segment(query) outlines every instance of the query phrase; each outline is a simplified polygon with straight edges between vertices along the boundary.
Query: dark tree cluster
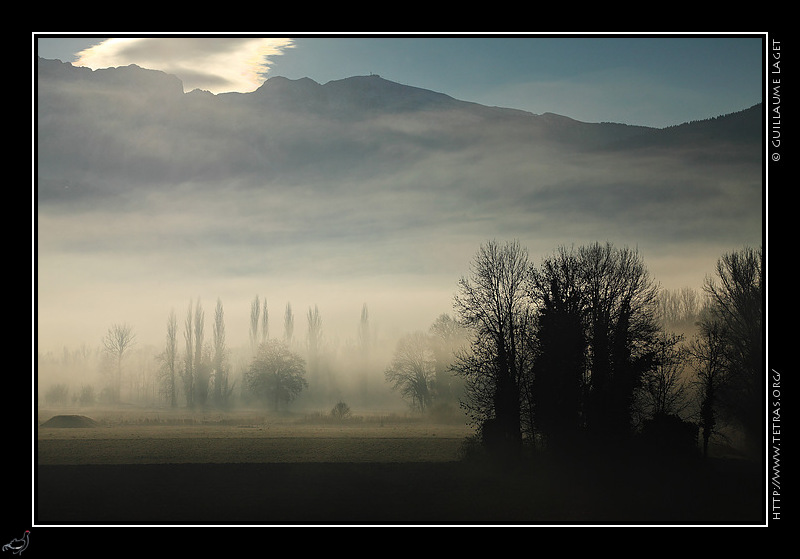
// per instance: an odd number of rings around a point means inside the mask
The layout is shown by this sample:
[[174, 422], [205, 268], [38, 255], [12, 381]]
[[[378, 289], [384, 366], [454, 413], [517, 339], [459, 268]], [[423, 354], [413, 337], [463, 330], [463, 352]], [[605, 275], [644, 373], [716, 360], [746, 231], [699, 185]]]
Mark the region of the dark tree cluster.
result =
[[[698, 433], [702, 429], [705, 448], [721, 413], [746, 434], [758, 434], [763, 356], [761, 310], [762, 302], [760, 253], [748, 250], [721, 258], [717, 271], [721, 283], [707, 281], [708, 300], [692, 344], [683, 344], [684, 337], [664, 330], [664, 300], [637, 250], [597, 243], [577, 248], [561, 247], [537, 266], [530, 263], [526, 249], [517, 242], [499, 243], [495, 241], [482, 245], [472, 263], [471, 274], [460, 281], [454, 305], [460, 321], [472, 334], [470, 348], [460, 354], [453, 370], [466, 381], [466, 396], [461, 403], [479, 429], [485, 447], [516, 454], [526, 442], [560, 453], [580, 448], [621, 448], [638, 440], [679, 452], [696, 448]], [[699, 412], [693, 417], [683, 414], [691, 402], [690, 387], [696, 388]]]

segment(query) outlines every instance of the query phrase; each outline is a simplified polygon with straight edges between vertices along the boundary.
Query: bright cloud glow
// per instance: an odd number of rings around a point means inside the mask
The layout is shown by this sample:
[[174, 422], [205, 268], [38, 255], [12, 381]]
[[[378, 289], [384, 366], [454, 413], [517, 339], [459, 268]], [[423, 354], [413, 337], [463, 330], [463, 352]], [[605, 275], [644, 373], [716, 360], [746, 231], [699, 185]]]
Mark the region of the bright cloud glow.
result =
[[185, 91], [200, 89], [216, 93], [253, 91], [261, 85], [270, 66], [269, 58], [281, 55], [284, 50], [293, 46], [293, 39], [283, 38], [203, 38], [163, 37], [159, 38], [113, 38], [80, 52], [74, 65], [88, 67], [94, 69], [123, 66], [135, 64], [144, 68], [159, 70], [175, 75], [183, 81]]

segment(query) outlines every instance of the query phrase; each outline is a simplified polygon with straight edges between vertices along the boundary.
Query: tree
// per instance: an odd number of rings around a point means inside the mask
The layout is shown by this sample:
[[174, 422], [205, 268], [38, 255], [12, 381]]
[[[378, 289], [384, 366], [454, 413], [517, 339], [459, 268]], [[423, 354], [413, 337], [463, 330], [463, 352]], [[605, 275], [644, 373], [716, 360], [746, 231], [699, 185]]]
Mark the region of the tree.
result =
[[291, 305], [291, 303], [287, 302], [284, 318], [284, 339], [287, 345], [291, 346], [293, 341], [294, 325], [294, 317]]
[[724, 382], [724, 376], [727, 369], [726, 360], [724, 327], [720, 321], [711, 319], [701, 321], [700, 332], [695, 337], [690, 346], [689, 352], [697, 364], [697, 370], [695, 383], [699, 400], [699, 419], [698, 424], [703, 433], [703, 456], [707, 457], [710, 438], [717, 430], [717, 416], [715, 408], [718, 404], [718, 393]]
[[698, 320], [702, 307], [701, 293], [689, 287], [685, 287], [678, 290], [663, 289], [658, 294], [659, 306], [659, 312], [662, 328], [680, 333], [686, 333], [692, 329]]
[[224, 312], [221, 300], [218, 299], [215, 311], [215, 317], [213, 331], [213, 344], [214, 348], [213, 363], [213, 374], [214, 402], [218, 407], [224, 404], [229, 394], [228, 388], [227, 354], [224, 316]]
[[300, 392], [308, 386], [305, 376], [305, 362], [300, 356], [290, 350], [287, 344], [278, 340], [269, 340], [260, 346], [245, 376], [248, 389], [255, 397], [277, 410], [293, 401]]
[[753, 450], [761, 449], [764, 435], [762, 426], [763, 416], [765, 375], [763, 342], [764, 334], [763, 311], [763, 249], [757, 250], [747, 247], [740, 251], [723, 255], [717, 263], [716, 278], [706, 279], [705, 290], [710, 297], [710, 313], [706, 321], [719, 321], [723, 337], [725, 353], [725, 382], [716, 394], [722, 411], [739, 425]]
[[371, 344], [371, 338], [369, 320], [369, 312], [366, 302], [362, 306], [362, 307], [358, 332], [358, 341], [362, 356], [366, 359], [369, 356]]
[[682, 344], [684, 336], [662, 332], [656, 342], [656, 360], [653, 367], [643, 373], [641, 385], [639, 392], [643, 416], [650, 419], [664, 415], [672, 415], [680, 417], [689, 405], [688, 394], [688, 386], [685, 380], [684, 370], [686, 365], [689, 350]]
[[390, 365], [384, 372], [386, 381], [391, 384], [392, 388], [400, 393], [401, 397], [409, 401], [411, 408], [423, 413], [434, 401], [436, 387], [435, 380], [436, 371], [434, 358], [429, 337], [420, 331], [402, 337], [398, 342]]
[[525, 374], [525, 344], [531, 327], [529, 301], [525, 286], [529, 267], [527, 251], [516, 241], [503, 244], [492, 241], [481, 246], [471, 265], [469, 277], [462, 277], [459, 283], [459, 291], [455, 298], [454, 307], [462, 324], [472, 332], [471, 354], [462, 354], [454, 369], [467, 380], [464, 406], [472, 416], [480, 421], [485, 442], [491, 446], [514, 453], [519, 447], [522, 439], [520, 416], [520, 385]]
[[122, 363], [124, 355], [135, 343], [135, 335], [131, 327], [126, 324], [114, 324], [108, 330], [106, 335], [103, 339], [103, 344], [106, 352], [115, 359], [116, 365], [111, 390], [112, 399], [115, 403], [120, 401], [121, 380], [122, 372]]
[[261, 314], [262, 317], [261, 322], [261, 343], [265, 342], [269, 337], [269, 315], [267, 301], [266, 296], [263, 301], [263, 306]]
[[184, 363], [184, 367], [181, 373], [181, 378], [183, 382], [184, 394], [186, 399], [187, 407], [192, 408], [194, 404], [194, 339], [192, 331], [192, 303], [190, 299], [184, 324], [184, 340], [185, 344]]
[[355, 368], [355, 376], [359, 392], [360, 400], [362, 404], [369, 401], [373, 383], [372, 379], [372, 375], [375, 369], [373, 350], [373, 334], [371, 330], [368, 308], [365, 302], [361, 310], [359, 323], [357, 333], [357, 359], [354, 364]]
[[319, 384], [320, 378], [320, 357], [322, 342], [322, 320], [317, 306], [315, 304], [313, 310], [309, 307], [307, 315], [307, 333], [306, 337], [309, 377], [315, 385]]
[[259, 318], [261, 310], [260, 303], [258, 295], [257, 294], [251, 303], [250, 322], [250, 329], [249, 331], [251, 350], [254, 355], [259, 345], [259, 336], [258, 332], [259, 328]]
[[634, 396], [644, 372], [654, 366], [656, 355], [655, 341], [659, 332], [657, 286], [650, 277], [638, 252], [627, 248], [618, 249], [609, 244], [595, 243], [578, 249], [581, 279], [586, 300], [586, 320], [588, 341], [589, 389], [587, 408], [588, 427], [597, 439], [607, 442], [621, 442], [631, 434]]
[[431, 345], [435, 362], [435, 381], [437, 388], [437, 399], [443, 403], [453, 403], [458, 401], [463, 387], [458, 383], [452, 373], [452, 367], [455, 362], [457, 352], [468, 342], [467, 331], [449, 314], [443, 313], [434, 321], [429, 330]]
[[581, 271], [576, 251], [561, 246], [551, 257], [545, 258], [540, 267], [531, 270], [529, 288], [531, 299], [536, 309], [536, 339], [532, 399], [534, 403], [534, 422], [545, 444], [552, 450], [572, 449], [582, 426], [583, 396], [586, 385], [587, 350], [588, 344], [585, 328], [587, 303], [580, 275]]
[[353, 415], [349, 406], [349, 405], [342, 401], [340, 401], [331, 409], [330, 414], [332, 418], [339, 420], [344, 420], [349, 418]]
[[195, 356], [193, 361], [194, 371], [195, 404], [206, 405], [208, 398], [208, 392], [211, 375], [211, 370], [210, 357], [207, 349], [204, 345], [204, 333], [205, 315], [199, 298], [196, 305], [194, 320], [194, 333], [195, 339], [194, 346]]
[[162, 391], [170, 403], [170, 407], [177, 407], [177, 388], [178, 360], [177, 319], [173, 309], [168, 316], [167, 325], [167, 331], [165, 349], [158, 357], [161, 362]]
[[308, 328], [307, 333], [308, 352], [312, 359], [317, 357], [321, 348], [322, 336], [322, 319], [316, 304], [313, 310], [309, 307], [307, 317]]

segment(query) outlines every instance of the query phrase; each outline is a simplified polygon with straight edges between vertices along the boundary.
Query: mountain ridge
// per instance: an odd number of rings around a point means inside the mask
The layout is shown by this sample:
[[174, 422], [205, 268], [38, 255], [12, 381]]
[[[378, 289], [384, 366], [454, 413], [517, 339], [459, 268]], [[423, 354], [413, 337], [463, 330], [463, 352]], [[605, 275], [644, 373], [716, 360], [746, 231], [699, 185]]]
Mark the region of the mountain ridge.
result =
[[526, 115], [537, 117], [551, 123], [555, 122], [598, 126], [607, 125], [626, 126], [641, 130], [666, 130], [735, 115], [761, 105], [761, 103], [730, 113], [711, 115], [705, 119], [682, 123], [661, 128], [612, 121], [592, 122], [581, 121], [565, 115], [549, 112], [539, 114], [512, 107], [490, 106], [457, 99], [447, 94], [392, 81], [375, 74], [347, 77], [330, 81], [323, 84], [307, 77], [292, 79], [281, 76], [270, 76], [257, 88], [251, 92], [230, 92], [215, 94], [205, 90], [195, 89], [188, 92], [184, 91], [182, 82], [178, 77], [159, 70], [148, 69], [134, 64], [116, 67], [94, 70], [58, 60], [37, 57], [37, 76], [39, 80], [56, 78], [71, 81], [81, 79], [90, 83], [96, 78], [97, 83], [110, 86], [135, 86], [155, 92], [176, 94], [179, 90], [185, 96], [207, 93], [212, 97], [250, 96], [262, 99], [272, 96], [283, 97], [284, 107], [289, 106], [291, 101], [298, 107], [302, 101], [311, 100], [318, 109], [328, 103], [335, 103], [336, 97], [349, 109], [374, 110], [381, 107], [378, 102], [381, 98], [394, 100], [396, 110], [418, 110], [422, 107], [439, 108], [456, 105], [489, 111], [510, 112], [517, 116]]
[[[124, 184], [150, 189], [191, 182], [206, 184], [288, 185], [375, 184], [396, 176], [400, 185], [422, 170], [445, 191], [469, 185], [477, 195], [494, 182], [523, 185], [532, 177], [567, 157], [568, 169], [577, 170], [609, 154], [630, 159], [642, 155], [674, 161], [679, 166], [700, 159], [732, 161], [759, 157], [758, 105], [736, 114], [664, 129], [616, 123], [587, 123], [553, 113], [535, 114], [516, 109], [480, 105], [443, 94], [390, 81], [376, 75], [351, 77], [320, 84], [308, 78], [271, 77], [253, 92], [213, 94], [196, 89], [186, 93], [178, 77], [133, 65], [114, 69], [94, 70], [39, 58], [37, 74], [37, 183], [40, 202], [120, 194]], [[434, 170], [445, 166], [454, 171], [449, 175]], [[556, 178], [564, 171], [553, 169]]]
[[[268, 294], [271, 300], [313, 305], [349, 316], [347, 297], [370, 305], [370, 315], [400, 324], [410, 308], [447, 309], [454, 289], [478, 247], [488, 239], [516, 239], [534, 257], [549, 255], [556, 247], [603, 241], [643, 251], [654, 278], [672, 287], [697, 284], [723, 253], [743, 245], [757, 246], [762, 238], [765, 194], [763, 132], [756, 129], [758, 109], [666, 130], [612, 123], [582, 123], [569, 117], [478, 105], [364, 76], [321, 85], [309, 79], [268, 81], [260, 92], [215, 94], [194, 89], [186, 94], [176, 77], [136, 67], [96, 71], [41, 60], [37, 74], [34, 187], [38, 291], [41, 309], [65, 309], [65, 318], [55, 321], [48, 311], [49, 328], [72, 334], [92, 305], [103, 314], [97, 325], [142, 321], [161, 324], [169, 308], [184, 308], [186, 296], [222, 298], [228, 308], [248, 311], [253, 293]], [[369, 111], [361, 111], [363, 97], [372, 103]], [[247, 326], [247, 315], [231, 322]]]

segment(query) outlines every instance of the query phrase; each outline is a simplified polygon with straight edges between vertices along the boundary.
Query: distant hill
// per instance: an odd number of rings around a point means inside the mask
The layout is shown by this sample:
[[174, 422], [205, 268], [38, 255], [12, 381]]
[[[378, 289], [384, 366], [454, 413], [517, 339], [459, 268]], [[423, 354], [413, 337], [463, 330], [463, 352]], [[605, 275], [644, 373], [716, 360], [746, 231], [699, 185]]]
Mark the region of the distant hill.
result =
[[424, 89], [395, 83], [374, 75], [352, 77], [320, 84], [307, 78], [295, 80], [273, 76], [254, 92], [215, 95], [197, 90], [185, 93], [179, 79], [163, 72], [132, 66], [93, 71], [55, 60], [37, 60], [37, 114], [39, 195], [45, 197], [64, 194], [63, 183], [72, 184], [72, 195], [81, 190], [97, 194], [111, 186], [98, 178], [108, 175], [138, 184], [207, 180], [248, 181], [254, 178], [305, 181], [311, 176], [333, 178], [355, 173], [397, 173], [431, 154], [466, 149], [486, 155], [501, 150], [539, 154], [555, 151], [574, 153], [609, 149], [615, 151], [654, 147], [678, 149], [690, 145], [759, 141], [758, 106], [738, 113], [661, 130], [615, 123], [586, 123], [551, 113], [538, 115], [514, 109], [483, 106]]
[[452, 292], [482, 242], [517, 238], [535, 261], [559, 247], [600, 241], [640, 249], [657, 280], [672, 288], [700, 284], [723, 253], [763, 242], [765, 186], [760, 106], [664, 129], [613, 123], [587, 123], [562, 115], [486, 106], [374, 76], [355, 76], [320, 84], [308, 79], [269, 78], [254, 92], [218, 94], [184, 88], [177, 76], [133, 66], [92, 71], [59, 61], [38, 59], [36, 76], [35, 197], [37, 332], [58, 349], [60, 337], [77, 337], [90, 323], [99, 328], [95, 341], [117, 320], [158, 328], [149, 338], [162, 344], [164, 319], [171, 308], [185, 308], [188, 298], [224, 299], [231, 326], [246, 328], [253, 294], [269, 295], [271, 304], [319, 305], [327, 317], [338, 309], [340, 322], [326, 322], [326, 334], [343, 344], [349, 335], [351, 309], [357, 322], [362, 305], [368, 304], [376, 328], [388, 341], [391, 330], [426, 328], [439, 313], [452, 311]]

